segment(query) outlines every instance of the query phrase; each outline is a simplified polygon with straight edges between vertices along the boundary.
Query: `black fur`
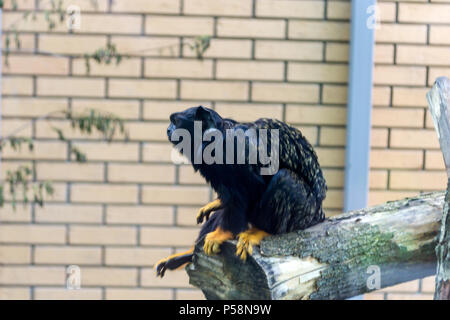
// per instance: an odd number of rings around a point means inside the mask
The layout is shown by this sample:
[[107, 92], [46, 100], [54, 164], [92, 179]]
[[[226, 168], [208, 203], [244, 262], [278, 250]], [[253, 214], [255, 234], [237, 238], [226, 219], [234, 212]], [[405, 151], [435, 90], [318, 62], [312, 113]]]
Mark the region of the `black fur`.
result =
[[[259, 174], [262, 164], [229, 164], [225, 164], [226, 144], [224, 140], [224, 164], [194, 164], [193, 159], [195, 152], [192, 138], [191, 161], [195, 170], [201, 174], [217, 193], [223, 205], [223, 209], [219, 215], [215, 214], [203, 227], [199, 238], [219, 226], [235, 235], [246, 230], [252, 225], [271, 234], [278, 234], [306, 228], [324, 220], [324, 214], [322, 208], [322, 202], [325, 197], [327, 188], [316, 154], [311, 146], [300, 131], [278, 120], [262, 119], [249, 123], [239, 123], [231, 119], [223, 119], [213, 110], [199, 106], [187, 109], [183, 112], [175, 113], [170, 116], [171, 124], [168, 129], [169, 141], [174, 129], [181, 128], [188, 130], [193, 138], [194, 130], [194, 121], [202, 121], [203, 132], [210, 128], [220, 130], [225, 138], [227, 129], [279, 129], [279, 170], [276, 174], [267, 176]], [[201, 145], [203, 150], [210, 142], [205, 142]]]

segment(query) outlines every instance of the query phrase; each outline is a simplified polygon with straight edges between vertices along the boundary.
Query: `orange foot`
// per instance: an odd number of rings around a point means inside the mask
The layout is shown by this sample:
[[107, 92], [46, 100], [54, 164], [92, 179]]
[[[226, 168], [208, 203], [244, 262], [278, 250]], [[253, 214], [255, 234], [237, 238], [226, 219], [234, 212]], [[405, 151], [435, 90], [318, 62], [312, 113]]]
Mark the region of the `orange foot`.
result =
[[191, 259], [188, 256], [192, 255], [194, 248], [191, 248], [191, 249], [185, 252], [174, 254], [167, 257], [158, 261], [155, 265], [155, 268], [157, 272], [157, 276], [164, 277], [165, 271], [168, 270], [173, 270], [178, 269], [182, 267], [187, 263], [189, 263]]
[[216, 254], [220, 252], [220, 245], [224, 242], [228, 240], [233, 239], [233, 235], [230, 231], [225, 231], [221, 228], [219, 226], [216, 230], [207, 234], [204, 241], [204, 246], [203, 248], [205, 253], [208, 255]]
[[252, 228], [248, 230], [239, 234], [238, 237], [238, 241], [237, 246], [236, 255], [240, 257], [241, 260], [245, 261], [249, 253], [250, 256], [253, 252], [253, 245], [259, 245], [263, 238], [270, 235], [264, 231], [260, 230], [256, 228]]
[[198, 224], [202, 223], [204, 218], [206, 218], [206, 222], [208, 220], [211, 213], [216, 210], [220, 209], [222, 204], [221, 203], [220, 199], [217, 199], [209, 203], [200, 209], [198, 213], [196, 218], [197, 220], [197, 224]]

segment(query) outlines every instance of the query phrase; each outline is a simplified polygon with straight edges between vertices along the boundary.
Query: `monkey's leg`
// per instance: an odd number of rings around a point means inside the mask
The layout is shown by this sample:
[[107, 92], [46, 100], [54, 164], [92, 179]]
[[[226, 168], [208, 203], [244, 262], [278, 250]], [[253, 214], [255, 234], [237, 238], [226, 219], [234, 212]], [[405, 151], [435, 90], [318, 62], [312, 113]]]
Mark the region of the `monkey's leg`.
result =
[[253, 245], [259, 245], [264, 238], [270, 234], [257, 228], [252, 228], [248, 230], [239, 234], [238, 237], [238, 242], [236, 246], [237, 247], [236, 254], [238, 256], [244, 261], [246, 260], [248, 254], [253, 254]]
[[209, 203], [200, 209], [198, 213], [196, 218], [197, 220], [197, 224], [198, 224], [202, 223], [204, 218], [206, 218], [206, 222], [209, 218], [210, 214], [214, 211], [218, 210], [222, 208], [222, 204], [219, 198]]
[[220, 252], [220, 245], [224, 242], [226, 241], [234, 238], [233, 234], [229, 231], [224, 231], [221, 227], [217, 227], [216, 230], [207, 234], [204, 241], [204, 246], [203, 248], [205, 253], [208, 255], [216, 254]]
[[185, 252], [180, 253], [171, 255], [165, 258], [160, 260], [155, 264], [155, 268], [157, 272], [157, 277], [159, 276], [162, 278], [164, 275], [166, 270], [173, 270], [178, 269], [182, 267], [187, 263], [191, 262], [192, 260], [194, 248], [191, 248], [191, 249]]

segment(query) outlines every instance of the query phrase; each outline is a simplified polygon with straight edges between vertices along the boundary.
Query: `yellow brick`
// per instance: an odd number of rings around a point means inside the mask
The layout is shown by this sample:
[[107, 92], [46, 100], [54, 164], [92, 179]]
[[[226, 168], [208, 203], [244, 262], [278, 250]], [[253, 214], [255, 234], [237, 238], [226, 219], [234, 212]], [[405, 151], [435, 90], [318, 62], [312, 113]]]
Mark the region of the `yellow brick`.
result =
[[329, 1], [331, 2], [327, 2], [327, 7], [326, 11], [327, 15], [326, 17], [329, 19], [349, 20], [351, 15], [351, 6], [350, 2], [334, 1]]
[[103, 33], [110, 34], [108, 33], [123, 34], [141, 34], [142, 17], [138, 15], [122, 15], [116, 14], [112, 15], [100, 14], [90, 14], [88, 15], [83, 15], [79, 30], [74, 30], [75, 33]]
[[412, 280], [414, 281], [410, 281], [402, 283], [392, 286], [381, 289], [380, 292], [418, 292], [419, 290], [419, 281], [417, 280]]
[[374, 147], [387, 147], [388, 143], [388, 129], [382, 129], [372, 128], [371, 131], [371, 146]]
[[[51, 121], [45, 120], [40, 120], [35, 122], [35, 137], [39, 139], [43, 138], [46, 139], [59, 139], [58, 133], [56, 132], [54, 128], [61, 129], [66, 139], [70, 140], [71, 139], [101, 140], [103, 140], [103, 135], [95, 130], [90, 134], [85, 133], [81, 132], [78, 128], [72, 128], [71, 122], [68, 120], [64, 120], [56, 119]], [[115, 136], [115, 138], [123, 138], [123, 136], [119, 136], [119, 132]], [[86, 111], [83, 115], [87, 115]]]
[[179, 55], [179, 51], [178, 49], [180, 42], [179, 38], [167, 37], [160, 37], [138, 36], [119, 36], [113, 35], [111, 38], [111, 43], [115, 44], [118, 52], [124, 54], [135, 56], [169, 56], [173, 57]]
[[388, 293], [387, 296], [386, 300], [433, 300], [433, 295], [431, 294], [422, 294], [418, 293], [414, 294], [402, 294]]
[[419, 169], [422, 167], [423, 155], [421, 151], [401, 150], [381, 150], [373, 149], [370, 153], [370, 168], [398, 168]]
[[[53, 191], [53, 195], [48, 195], [45, 191], [43, 195], [44, 203], [53, 202], [57, 202], [66, 201], [67, 196], [67, 185], [64, 183], [52, 183]], [[34, 195], [34, 190], [31, 184], [27, 194], [29, 201], [33, 199]], [[17, 203], [21, 205], [23, 204], [23, 195], [22, 190], [20, 190], [17, 197]], [[12, 200], [12, 196], [7, 189], [4, 195], [5, 200], [11, 202]]]
[[343, 191], [339, 190], [327, 190], [327, 195], [323, 203], [324, 208], [327, 209], [338, 209], [340, 210], [343, 206]]
[[394, 45], [386, 44], [378, 44], [375, 46], [374, 53], [374, 62], [377, 63], [384, 63], [393, 64], [394, 62]]
[[176, 299], [179, 300], [205, 300], [205, 297], [201, 290], [191, 290], [185, 289], [187, 290], [181, 289], [177, 289], [176, 292]]
[[371, 170], [369, 173], [369, 187], [372, 189], [386, 189], [388, 184], [388, 172], [384, 170]]
[[102, 79], [76, 78], [61, 78], [39, 77], [37, 80], [37, 89], [38, 95], [55, 96], [75, 96], [96, 97], [100, 97], [104, 95], [105, 91], [105, 81]]
[[422, 292], [427, 292], [434, 293], [435, 291], [435, 276], [432, 276], [422, 279]]
[[176, 225], [179, 226], [187, 226], [196, 227], [197, 225], [195, 217], [196, 217], [199, 208], [196, 206], [178, 206], [177, 208]]
[[286, 120], [291, 123], [320, 125], [321, 124], [341, 125], [346, 124], [346, 108], [336, 107], [312, 106], [302, 106], [288, 105], [286, 109]]
[[36, 246], [34, 253], [34, 262], [37, 264], [49, 264], [56, 265], [54, 264], [73, 265], [82, 265], [101, 264], [101, 259], [102, 253], [100, 247], [95, 247], [57, 246]]
[[137, 285], [137, 270], [133, 268], [111, 268], [105, 267], [101, 268], [91, 267], [83, 267], [82, 270], [81, 283], [81, 287], [88, 286], [106, 286], [129, 287], [133, 287]]
[[349, 40], [350, 28], [349, 23], [345, 22], [317, 21], [295, 20], [289, 20], [289, 38], [294, 39], [328, 40]]
[[272, 104], [242, 104], [220, 103], [216, 103], [215, 107], [215, 111], [219, 113], [223, 118], [232, 118], [238, 121], [244, 122], [247, 121], [254, 121], [259, 118], [274, 118], [282, 120], [282, 105]]
[[101, 205], [84, 205], [66, 204], [68, 205], [60, 204], [45, 204], [45, 207], [35, 207], [35, 216], [36, 222], [61, 223], [102, 223], [102, 209]]
[[116, 161], [137, 161], [138, 157], [138, 150], [139, 148], [137, 144], [132, 142], [124, 143], [115, 142], [107, 143], [85, 143], [77, 142], [76, 145], [82, 152], [86, 154], [88, 160], [91, 161], [95, 160]]
[[316, 147], [315, 150], [318, 156], [319, 162], [322, 167], [331, 167], [329, 168], [344, 167], [345, 165], [345, 149], [343, 148], [332, 148], [320, 147]]
[[430, 69], [429, 67], [428, 80], [428, 86], [432, 86], [437, 78], [443, 76], [445, 76], [450, 77], [450, 68], [436, 67], [431, 67]]
[[405, 64], [428, 65], [450, 65], [450, 56], [448, 47], [441, 47], [421, 46], [401, 45], [397, 45], [397, 51], [396, 60], [398, 64]]
[[143, 118], [146, 120], [161, 120], [168, 121], [171, 114], [175, 112], [183, 111], [189, 107], [195, 105], [202, 105], [208, 107], [212, 106], [210, 102], [203, 102], [195, 103], [183, 101], [145, 101], [143, 108]]
[[[94, 2], [90, 0], [77, 0], [75, 5], [79, 6], [83, 13], [84, 12], [106, 12], [108, 8], [108, 1], [110, 0], [97, 0]], [[52, 9], [52, 5], [51, 1], [49, 2], [45, 1], [39, 3], [39, 8], [40, 10], [47, 9]], [[68, 6], [71, 3], [67, 3]]]
[[150, 183], [173, 183], [175, 180], [175, 167], [170, 165], [158, 165], [136, 164], [108, 164], [108, 181], [115, 182], [127, 182]]
[[318, 127], [314, 126], [308, 126], [304, 125], [302, 126], [293, 126], [298, 129], [299, 129], [304, 137], [314, 146], [316, 146], [318, 143]]
[[[8, 136], [14, 132], [15, 132], [20, 129], [22, 129], [20, 131], [13, 135], [16, 136], [32, 138], [32, 122], [28, 120], [2, 119], [2, 123], [1, 130], [0, 132], [2, 137]], [[27, 148], [25, 143], [23, 148]]]
[[145, 76], [148, 77], [177, 78], [212, 78], [212, 71], [213, 69], [211, 60], [185, 59], [146, 59], [145, 64]]
[[349, 59], [349, 45], [344, 43], [326, 43], [326, 51], [325, 55], [327, 61], [340, 62], [347, 62]]
[[336, 128], [322, 127], [321, 130], [320, 135], [320, 139], [319, 144], [322, 146], [345, 146], [346, 142], [346, 129], [344, 128]]
[[425, 25], [403, 24], [392, 24], [382, 23], [375, 33], [375, 39], [377, 43], [426, 43], [427, 35], [427, 29]]
[[29, 225], [0, 225], [0, 243], [12, 243], [35, 244], [58, 244], [65, 243], [66, 233], [65, 227], [61, 226], [51, 226]]
[[284, 64], [281, 62], [270, 62], [248, 61], [218, 61], [216, 69], [217, 67], [216, 75], [218, 79], [234, 79], [247, 80], [245, 79], [254, 80], [283, 80], [284, 76]]
[[384, 87], [375, 86], [372, 90], [372, 102], [374, 106], [390, 106], [391, 94], [391, 88], [389, 87]]
[[426, 67], [404, 66], [392, 66], [376, 65], [374, 69], [374, 84], [399, 85], [425, 85], [426, 81]]
[[0, 264], [27, 264], [31, 263], [31, 250], [30, 246], [10, 246], [0, 245]]
[[156, 162], [170, 162], [171, 164], [171, 153], [173, 149], [172, 145], [167, 142], [168, 143], [153, 143], [145, 144], [143, 147], [143, 160], [145, 161]]
[[41, 180], [64, 181], [102, 181], [104, 177], [104, 168], [102, 164], [78, 163], [37, 163], [36, 167], [37, 179]]
[[248, 100], [248, 82], [239, 82], [217, 81], [212, 82], [210, 81], [194, 81], [186, 80], [181, 82], [181, 96], [183, 99], [198, 100], [202, 100], [209, 99], [231, 101]]
[[168, 249], [146, 248], [141, 248], [121, 247], [119, 248], [106, 248], [105, 259], [106, 265], [117, 266], [153, 266], [156, 262], [165, 257], [170, 255], [171, 251]]
[[132, 245], [136, 244], [136, 229], [133, 227], [100, 226], [83, 226], [71, 225], [69, 235], [69, 240], [70, 244], [83, 244], [104, 245], [108, 244], [115, 245], [126, 245], [124, 244]]
[[11, 10], [14, 8], [13, 4], [17, 5], [17, 7], [16, 8], [20, 10], [29, 9], [34, 9], [34, 1], [30, 0], [15, 0], [17, 1], [10, 0], [6, 0], [4, 1], [3, 10]]
[[34, 298], [37, 300], [98, 300], [102, 299], [102, 290], [99, 288], [83, 288], [75, 290], [68, 289], [62, 288], [49, 288], [39, 287], [34, 289]]
[[325, 178], [327, 183], [328, 188], [342, 188], [344, 185], [344, 170], [332, 169], [324, 169], [323, 172]]
[[[67, 99], [51, 99], [37, 98], [15, 97], [9, 98], [2, 98], [2, 113], [4, 116], [25, 117], [35, 117], [50, 113], [55, 111], [64, 110], [67, 108]], [[59, 116], [56, 113], [55, 116]]]
[[179, 183], [182, 184], [198, 184], [205, 185], [206, 183], [204, 178], [197, 172], [195, 172], [191, 165], [185, 165], [179, 167]]
[[444, 170], [445, 166], [442, 153], [441, 151], [435, 151], [427, 150], [425, 154], [425, 168], [428, 169], [435, 169]]
[[67, 75], [69, 72], [69, 62], [68, 58], [56, 57], [41, 56], [19, 55], [13, 55], [8, 56], [8, 65], [5, 65], [5, 58], [3, 58], [3, 67], [2, 71], [6, 74], [25, 74], [32, 75], [36, 74], [53, 75]]
[[284, 38], [285, 34], [285, 22], [282, 20], [262, 20], [254, 19], [250, 20], [246, 19], [228, 18], [219, 18], [217, 24], [217, 34], [221, 37], [230, 37], [253, 38]]
[[[3, 26], [11, 26], [19, 21], [20, 21], [18, 28], [21, 32], [48, 32], [49, 25], [45, 18], [45, 14], [37, 12], [34, 20], [30, 17], [24, 21], [22, 12], [5, 12], [2, 17]], [[58, 32], [67, 32], [67, 28], [66, 23], [56, 23], [54, 29], [51, 31]], [[54, 18], [54, 16], [51, 17]]]
[[252, 100], [256, 101], [279, 102], [283, 103], [288, 102], [297, 103], [301, 102], [308, 103], [314, 103], [319, 101], [319, 89], [318, 85], [308, 84], [298, 84], [276, 83], [253, 83], [252, 90]]
[[[0, 211], [0, 223], [7, 222], [31, 222], [31, 208], [28, 204], [27, 206], [19, 205], [14, 209], [13, 209], [12, 205], [8, 204], [4, 204]], [[2, 167], [4, 167], [6, 163], [2, 163]], [[2, 175], [3, 178], [6, 175]]]
[[133, 185], [115, 185], [107, 184], [109, 185], [91, 184], [74, 184], [71, 188], [71, 200], [75, 202], [82, 202], [105, 203], [135, 203], [137, 200], [137, 192], [138, 194], [137, 186]]
[[427, 4], [399, 4], [399, 14], [398, 18], [400, 22], [427, 23], [448, 23], [450, 20], [450, 4], [435, 4], [431, 5]]
[[144, 186], [142, 192], [142, 199], [143, 203], [162, 204], [197, 204], [199, 205], [207, 203], [209, 199], [209, 192], [208, 188], [204, 187], [197, 187], [175, 186]]
[[115, 206], [110, 205], [107, 207], [106, 220], [107, 224], [150, 224], [154, 225], [157, 224], [168, 225], [173, 223], [173, 210], [172, 206]]
[[38, 42], [39, 50], [50, 52], [58, 54], [69, 54], [76, 55], [74, 54], [94, 53], [95, 50], [106, 47], [107, 40], [107, 36], [82, 35], [66, 34], [62, 35], [52, 34], [39, 34]]
[[323, 44], [318, 42], [288, 41], [257, 40], [255, 44], [255, 57], [258, 59], [287, 60], [297, 60], [320, 61], [323, 59]]
[[111, 79], [109, 82], [109, 90], [108, 94], [112, 97], [119, 97], [142, 98], [176, 98], [176, 82], [173, 80], [149, 80], [121, 79]]
[[147, 16], [145, 23], [145, 33], [153, 35], [177, 35], [190, 36], [213, 35], [213, 18], [174, 16]]
[[396, 8], [396, 4], [391, 2], [378, 2], [377, 4], [377, 8], [379, 13], [380, 19], [383, 22], [388, 21], [393, 23], [396, 19], [396, 13], [397, 9]]
[[163, 279], [159, 277], [155, 277], [155, 271], [151, 268], [146, 268], [141, 270], [141, 285], [144, 287], [169, 288], [187, 288], [191, 287], [189, 284], [189, 280], [187, 274], [184, 270], [170, 272], [167, 277]]
[[2, 94], [7, 95], [31, 95], [33, 92], [33, 81], [32, 77], [2, 76], [1, 83], [2, 83], [1, 90]]
[[216, 0], [212, 1], [208, 0], [189, 0], [184, 3], [183, 12], [184, 14], [220, 16], [251, 16], [252, 12], [252, 1], [230, 0]]
[[270, 0], [260, 0], [256, 2], [256, 16], [265, 17], [295, 18], [301, 18], [322, 19], [324, 16], [324, 5], [323, 1], [290, 1], [280, 0], [276, 1]]
[[132, 6], [126, 1], [115, 1], [112, 3], [111, 10], [114, 12], [119, 12], [148, 13], [179, 13], [180, 9], [180, 0], [154, 0], [150, 1], [144, 0], [134, 0]]
[[[19, 36], [20, 42], [20, 50], [17, 47], [15, 41], [12, 41], [12, 35], [10, 35], [10, 48], [9, 48], [11, 52], [23, 50], [21, 51], [24, 51], [33, 52], [35, 48], [35, 39], [34, 34], [25, 34], [21, 33]], [[2, 34], [2, 43], [4, 44], [6, 40], [6, 34]]]
[[[203, 57], [210, 58], [242, 58], [247, 59], [251, 58], [252, 44], [251, 40], [245, 39], [218, 39], [214, 38], [210, 40], [210, 46], [203, 55]], [[192, 49], [187, 46], [185, 46], [183, 50], [183, 55], [187, 57], [196, 57], [196, 52]], [[194, 41], [192, 39], [188, 39], [183, 43], [191, 43]]]
[[370, 190], [369, 192], [369, 196], [368, 205], [371, 206], [386, 203], [384, 202], [398, 200], [408, 197], [416, 196], [418, 192], [394, 191], [380, 191]]
[[392, 171], [390, 175], [390, 186], [392, 189], [411, 190], [445, 190], [447, 182], [447, 177], [444, 171], [435, 172], [437, 171]]
[[133, 122], [130, 122], [125, 124], [128, 134], [129, 140], [134, 141], [136, 140], [141, 141], [167, 141], [167, 133], [168, 121], [164, 123]]
[[435, 130], [407, 130], [393, 129], [391, 132], [391, 147], [407, 148], [430, 149], [439, 149], [439, 144], [437, 136]]
[[27, 266], [18, 266], [10, 267], [4, 266], [0, 268], [0, 284], [4, 284], [9, 285], [9, 284], [20, 285], [63, 285], [65, 282], [65, 271], [63, 267], [49, 267]]
[[30, 289], [21, 287], [20, 288], [12, 287], [2, 287], [4, 288], [0, 288], [0, 300], [29, 300], [30, 298]]
[[430, 43], [433, 44], [450, 44], [450, 40], [448, 36], [449, 33], [450, 35], [450, 27], [448, 26], [431, 25], [430, 28]]
[[343, 83], [347, 82], [348, 78], [348, 69], [347, 65], [332, 64], [306, 63], [289, 63], [288, 68], [288, 80], [291, 81], [321, 82], [334, 82]]
[[384, 293], [378, 293], [374, 292], [376, 293], [367, 293], [363, 295], [363, 299], [366, 300], [385, 300], [384, 297]]
[[121, 100], [113, 99], [115, 100], [83, 99], [72, 99], [72, 112], [78, 115], [87, 113], [89, 110], [94, 109], [103, 113], [111, 113], [123, 119], [139, 119], [139, 102], [130, 100]]
[[142, 289], [110, 288], [106, 288], [106, 299], [109, 300], [172, 300], [172, 290], [168, 289]]
[[347, 86], [335, 85], [324, 85], [323, 87], [322, 100], [323, 103], [332, 104], [346, 104], [347, 102]]
[[393, 96], [393, 106], [419, 107], [427, 107], [426, 94], [429, 90], [428, 88], [410, 88], [394, 87]]
[[74, 59], [72, 65], [72, 71], [74, 75], [78, 75], [101, 76], [112, 76], [135, 77], [139, 77], [141, 74], [141, 63], [140, 59], [134, 58], [124, 58], [118, 65], [115, 61], [110, 64], [100, 63], [100, 64], [94, 61], [91, 61], [89, 69], [91, 71], [87, 72], [86, 63], [84, 59]]
[[423, 127], [424, 115], [424, 110], [420, 109], [407, 109], [385, 108], [374, 108], [372, 111], [372, 125], [378, 127]]

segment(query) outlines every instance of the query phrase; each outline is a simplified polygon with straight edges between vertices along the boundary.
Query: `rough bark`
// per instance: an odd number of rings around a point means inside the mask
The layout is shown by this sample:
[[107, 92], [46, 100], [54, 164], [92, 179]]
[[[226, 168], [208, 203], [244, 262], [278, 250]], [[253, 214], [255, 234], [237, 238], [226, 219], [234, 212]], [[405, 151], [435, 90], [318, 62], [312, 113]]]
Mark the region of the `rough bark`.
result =
[[443, 212], [442, 223], [438, 240], [436, 251], [438, 262], [436, 276], [436, 281], [435, 300], [450, 300], [450, 252], [449, 248], [450, 242], [450, 226], [449, 199], [450, 177], [450, 113], [449, 109], [450, 105], [450, 81], [447, 77], [442, 77], [437, 79], [433, 87], [427, 95], [427, 98], [430, 110], [439, 140], [447, 172], [448, 180], [447, 190]]
[[260, 250], [256, 249], [253, 255], [244, 263], [235, 256], [235, 241], [223, 243], [221, 254], [214, 256], [205, 256], [200, 242], [195, 249], [194, 261], [186, 269], [190, 278], [190, 283], [200, 288], [208, 299], [344, 299], [371, 291], [368, 281], [374, 276], [371, 272], [379, 267], [381, 288], [435, 274], [436, 268], [436, 259], [435, 250], [444, 202], [444, 192], [427, 194], [339, 215], [305, 230], [278, 236], [270, 236], [261, 243]]

